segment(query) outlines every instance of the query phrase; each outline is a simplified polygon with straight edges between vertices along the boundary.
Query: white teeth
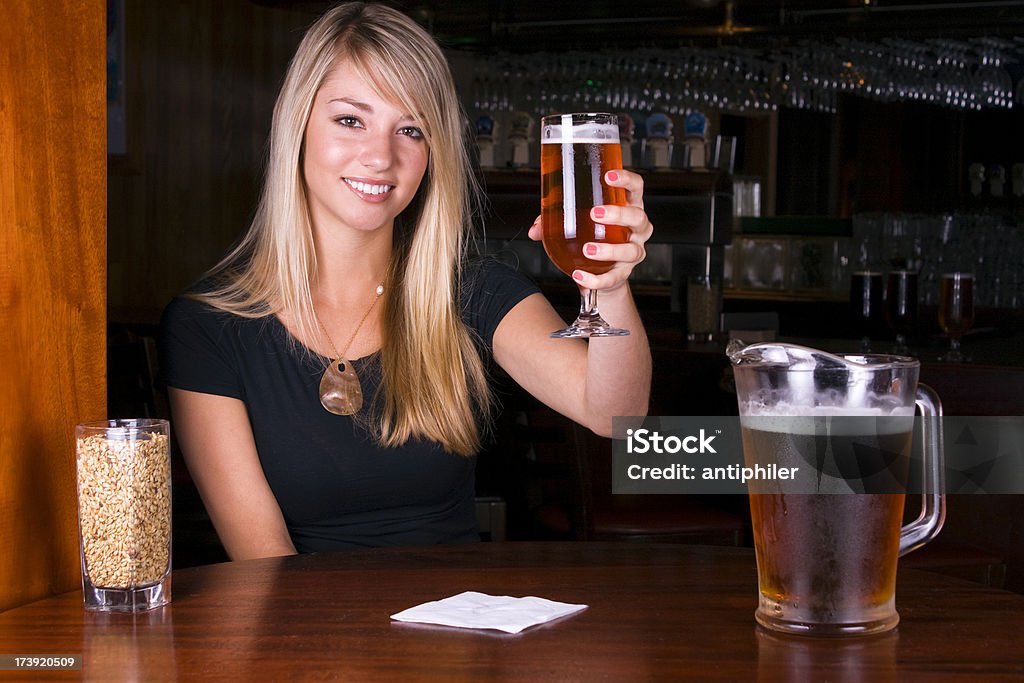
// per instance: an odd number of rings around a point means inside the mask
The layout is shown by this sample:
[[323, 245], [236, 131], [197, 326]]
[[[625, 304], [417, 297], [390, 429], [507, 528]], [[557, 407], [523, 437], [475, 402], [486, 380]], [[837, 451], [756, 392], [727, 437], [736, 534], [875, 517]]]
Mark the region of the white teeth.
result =
[[389, 185], [375, 185], [353, 180], [345, 179], [345, 182], [351, 187], [357, 191], [366, 194], [376, 195], [383, 194], [390, 191], [393, 187]]

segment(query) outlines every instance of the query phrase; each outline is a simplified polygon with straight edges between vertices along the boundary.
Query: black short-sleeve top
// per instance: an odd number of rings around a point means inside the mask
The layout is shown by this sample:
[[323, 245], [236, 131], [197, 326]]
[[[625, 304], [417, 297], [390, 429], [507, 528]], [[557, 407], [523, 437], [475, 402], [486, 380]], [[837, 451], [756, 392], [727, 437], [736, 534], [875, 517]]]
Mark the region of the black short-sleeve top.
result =
[[[250, 319], [223, 312], [190, 298], [177, 296], [166, 308], [161, 321], [160, 363], [164, 383], [169, 387], [242, 399], [247, 409], [263, 471], [282, 511], [296, 549], [303, 552], [373, 546], [404, 546], [475, 541], [478, 537], [474, 503], [475, 459], [448, 453], [438, 444], [415, 439], [398, 448], [380, 448], [358, 421], [326, 412], [319, 402], [319, 381], [328, 360], [314, 353], [299, 353], [289, 332], [275, 316]], [[463, 320], [479, 339], [480, 353], [491, 354], [493, 333], [504, 316], [519, 302], [539, 289], [529, 279], [494, 259], [483, 259], [468, 267], [461, 302]], [[379, 385], [377, 353], [353, 362], [368, 401]]]

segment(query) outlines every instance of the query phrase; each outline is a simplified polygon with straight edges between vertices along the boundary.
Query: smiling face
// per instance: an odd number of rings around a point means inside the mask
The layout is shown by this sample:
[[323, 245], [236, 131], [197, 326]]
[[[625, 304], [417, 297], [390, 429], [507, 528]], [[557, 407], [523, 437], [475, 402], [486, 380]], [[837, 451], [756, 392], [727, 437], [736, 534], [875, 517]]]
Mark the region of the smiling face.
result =
[[346, 230], [369, 231], [392, 226], [394, 220], [411, 202], [426, 171], [429, 155], [421, 124], [412, 113], [404, 111], [385, 99], [361, 77], [348, 61], [342, 60], [330, 72], [315, 97], [304, 137], [303, 173], [306, 183], [310, 213], [315, 230]]

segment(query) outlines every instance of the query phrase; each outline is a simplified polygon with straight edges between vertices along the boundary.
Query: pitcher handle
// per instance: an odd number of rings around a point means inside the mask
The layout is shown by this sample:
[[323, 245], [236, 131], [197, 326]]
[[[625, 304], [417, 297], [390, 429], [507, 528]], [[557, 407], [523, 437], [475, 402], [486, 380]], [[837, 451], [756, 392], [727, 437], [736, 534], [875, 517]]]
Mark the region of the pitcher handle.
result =
[[944, 478], [944, 458], [941, 403], [934, 391], [926, 385], [919, 383], [916, 395], [916, 403], [922, 414], [923, 483], [920, 514], [915, 520], [901, 529], [899, 555], [902, 556], [924, 545], [936, 537], [944, 524], [946, 509]]

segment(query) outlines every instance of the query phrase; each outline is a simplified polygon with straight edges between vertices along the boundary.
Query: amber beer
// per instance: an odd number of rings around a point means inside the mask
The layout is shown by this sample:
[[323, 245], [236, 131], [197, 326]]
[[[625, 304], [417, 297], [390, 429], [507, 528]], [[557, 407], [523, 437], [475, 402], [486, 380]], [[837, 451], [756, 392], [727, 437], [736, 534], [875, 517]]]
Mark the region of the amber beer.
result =
[[[747, 482], [758, 570], [759, 599], [755, 619], [768, 630], [811, 636], [860, 636], [890, 631], [900, 621], [895, 604], [896, 558], [926, 544], [940, 532], [944, 516], [941, 404], [932, 389], [918, 382], [920, 361], [904, 356], [859, 353], [843, 355], [786, 343], [765, 342], [747, 345], [735, 340], [727, 349], [735, 377], [745, 464], [748, 468], [771, 463], [799, 472], [789, 481]], [[911, 471], [911, 443], [918, 434], [923, 468], [913, 467], [915, 489], [920, 489], [921, 514], [901, 527], [904, 502]], [[920, 413], [920, 430], [916, 429], [916, 412]]]
[[940, 285], [938, 319], [939, 325], [946, 334], [955, 339], [962, 337], [974, 325], [973, 284], [973, 275], [968, 273], [947, 273], [942, 275]]
[[546, 117], [542, 123], [541, 174], [542, 179], [541, 200], [544, 248], [552, 262], [567, 276], [577, 269], [596, 274], [607, 272], [613, 266], [612, 262], [592, 260], [583, 255], [583, 245], [589, 242], [625, 243], [629, 237], [629, 230], [623, 226], [595, 223], [590, 218], [590, 210], [597, 205], [626, 205], [625, 189], [607, 186], [604, 176], [607, 171], [622, 169], [622, 160], [616, 118], [610, 114], [604, 122], [589, 121], [580, 126], [568, 125], [567, 117]]
[[[764, 626], [795, 632], [805, 629], [820, 634], [873, 632], [893, 627], [898, 619], [895, 609], [895, 584], [905, 493], [794, 493], [753, 493], [749, 496], [761, 599], [755, 617]], [[895, 422], [866, 420], [841, 423], [828, 436], [827, 450], [838, 460], [848, 460], [872, 451], [858, 466], [869, 478], [890, 467], [896, 476], [905, 476], [911, 441], [912, 419]], [[809, 418], [762, 418], [744, 421], [742, 435], [746, 465], [767, 463], [798, 464], [812, 468], [824, 451], [821, 434], [815, 434]], [[825, 467], [838, 483], [858, 468], [846, 462]], [[777, 429], [749, 428], [752, 421], [758, 427], [775, 424]], [[842, 434], [843, 429], [858, 433]]]

